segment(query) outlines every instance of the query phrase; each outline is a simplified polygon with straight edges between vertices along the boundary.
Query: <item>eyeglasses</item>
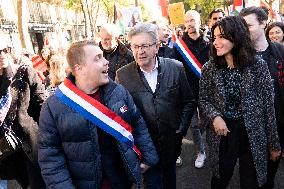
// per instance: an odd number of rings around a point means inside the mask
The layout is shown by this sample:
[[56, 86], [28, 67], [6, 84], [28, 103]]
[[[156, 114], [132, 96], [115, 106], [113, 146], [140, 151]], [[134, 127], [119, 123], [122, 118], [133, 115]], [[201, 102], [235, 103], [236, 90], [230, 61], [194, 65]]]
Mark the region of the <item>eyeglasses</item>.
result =
[[6, 48], [0, 50], [0, 53], [1, 55], [3, 51], [6, 55], [8, 53], [8, 49]]
[[140, 47], [141, 50], [147, 50], [154, 45], [156, 45], [156, 43], [152, 43], [154, 44], [146, 44], [138, 45], [132, 44], [131, 47], [133, 50], [138, 51]]

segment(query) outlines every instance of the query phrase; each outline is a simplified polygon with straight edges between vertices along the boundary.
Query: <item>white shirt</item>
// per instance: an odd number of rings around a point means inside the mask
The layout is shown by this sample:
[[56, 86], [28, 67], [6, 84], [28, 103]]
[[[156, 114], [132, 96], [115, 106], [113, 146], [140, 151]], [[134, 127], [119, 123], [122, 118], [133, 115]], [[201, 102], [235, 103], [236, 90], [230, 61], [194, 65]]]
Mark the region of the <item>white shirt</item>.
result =
[[146, 71], [141, 68], [142, 73], [144, 74], [145, 78], [147, 81], [149, 85], [153, 92], [155, 92], [157, 83], [158, 71], [158, 62], [156, 59], [156, 63], [153, 69], [149, 72]]

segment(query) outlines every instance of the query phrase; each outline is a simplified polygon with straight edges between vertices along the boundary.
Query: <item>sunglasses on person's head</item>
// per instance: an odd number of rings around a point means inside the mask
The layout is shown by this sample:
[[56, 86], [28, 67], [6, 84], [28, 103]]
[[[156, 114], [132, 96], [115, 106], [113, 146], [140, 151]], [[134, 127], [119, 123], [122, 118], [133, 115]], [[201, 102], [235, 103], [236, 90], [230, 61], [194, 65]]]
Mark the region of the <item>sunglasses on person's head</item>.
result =
[[3, 51], [6, 55], [8, 53], [8, 49], [6, 48], [0, 50], [0, 53], [1, 55]]

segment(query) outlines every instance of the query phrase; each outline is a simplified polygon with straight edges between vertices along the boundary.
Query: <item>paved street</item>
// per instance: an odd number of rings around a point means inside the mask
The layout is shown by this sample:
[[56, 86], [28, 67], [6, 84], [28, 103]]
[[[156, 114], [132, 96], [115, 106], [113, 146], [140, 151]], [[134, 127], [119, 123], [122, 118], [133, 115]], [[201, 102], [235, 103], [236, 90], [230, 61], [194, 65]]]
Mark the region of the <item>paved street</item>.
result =
[[[210, 173], [208, 168], [206, 164], [205, 167], [201, 169], [197, 169], [194, 167], [195, 155], [193, 143], [190, 132], [189, 132], [187, 136], [183, 140], [183, 150], [182, 152], [183, 164], [182, 166], [177, 168], [177, 189], [210, 189]], [[276, 180], [276, 184], [275, 189], [284, 189], [284, 161], [283, 158], [277, 174]], [[228, 188], [229, 189], [239, 189], [238, 168], [237, 170], [237, 166], [235, 169], [235, 173]], [[16, 187], [15, 182], [9, 182], [9, 186], [8, 189], [18, 189], [20, 188]], [[0, 189], [2, 189], [1, 186], [0, 184]]]
[[[190, 132], [189, 132], [187, 136], [183, 139], [183, 150], [182, 152], [183, 164], [182, 166], [177, 168], [177, 188], [180, 189], [210, 189], [210, 182], [211, 178], [209, 170], [207, 165], [205, 165], [205, 167], [201, 169], [196, 169], [194, 166], [195, 157], [195, 153], [193, 143]], [[284, 161], [282, 158], [281, 162], [278, 173], [277, 173], [275, 189], [284, 189]], [[236, 166], [234, 175], [228, 188], [229, 189], [238, 189], [239, 187], [238, 169]]]

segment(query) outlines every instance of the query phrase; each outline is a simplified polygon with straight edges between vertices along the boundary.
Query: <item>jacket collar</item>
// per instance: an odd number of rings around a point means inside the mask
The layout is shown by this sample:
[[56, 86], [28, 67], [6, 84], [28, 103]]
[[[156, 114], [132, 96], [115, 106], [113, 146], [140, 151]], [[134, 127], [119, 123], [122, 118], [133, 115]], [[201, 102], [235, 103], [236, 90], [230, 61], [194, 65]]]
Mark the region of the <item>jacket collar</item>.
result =
[[[157, 59], [156, 59], [158, 62], [158, 72], [159, 74], [163, 72], [164, 72], [164, 65], [165, 63], [164, 58], [156, 56]], [[138, 72], [141, 72], [141, 69], [135, 61], [135, 67]]]
[[193, 40], [193, 39], [189, 37], [188, 32], [184, 32], [183, 36], [182, 37], [182, 38], [186, 44], [189, 48], [196, 47], [198, 46], [199, 49], [197, 50], [201, 50], [205, 48], [206, 48], [209, 43], [210, 42], [206, 42], [204, 39], [204, 37], [205, 36], [201, 35], [195, 40]]
[[[274, 58], [278, 60], [278, 59], [282, 58], [280, 59], [284, 60], [284, 54], [283, 56], [284, 47], [280, 44], [274, 42], [268, 41], [269, 45], [268, 47], [270, 50], [271, 54]], [[281, 51], [282, 49], [282, 53]]]
[[[158, 66], [158, 71], [157, 82], [156, 91], [158, 90], [164, 73], [165, 71], [165, 62], [164, 58], [160, 57], [157, 56]], [[147, 82], [145, 77], [137, 63], [135, 61], [135, 71], [136, 69], [138, 73], [142, 82], [146, 88], [149, 92], [153, 93], [152, 90], [149, 85], [148, 82]]]
[[[116, 85], [109, 77], [109, 83], [100, 87], [99, 88], [100, 92], [100, 96], [102, 100], [102, 104], [103, 103], [108, 100], [111, 96], [116, 86]], [[75, 85], [75, 79], [74, 75], [70, 74], [66, 77]]]

